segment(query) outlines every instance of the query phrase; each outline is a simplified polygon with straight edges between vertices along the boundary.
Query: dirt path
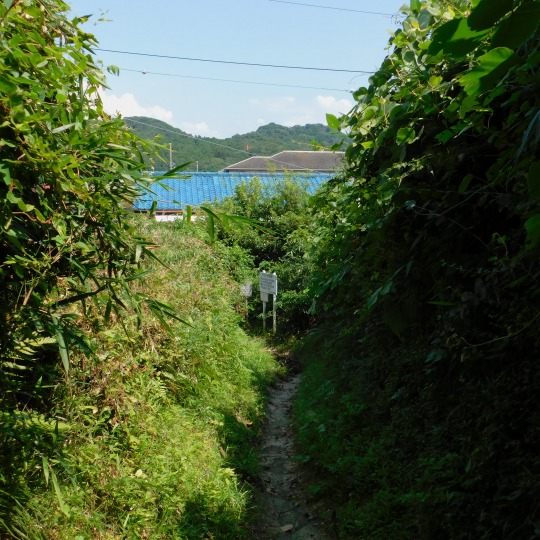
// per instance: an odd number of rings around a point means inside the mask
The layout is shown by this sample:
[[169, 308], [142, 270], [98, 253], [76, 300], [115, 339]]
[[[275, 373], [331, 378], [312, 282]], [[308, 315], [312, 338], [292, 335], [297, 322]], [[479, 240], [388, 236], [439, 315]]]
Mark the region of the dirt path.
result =
[[272, 391], [267, 410], [267, 419], [261, 442], [262, 471], [259, 480], [259, 489], [256, 495], [256, 501], [260, 509], [259, 518], [252, 528], [253, 540], [286, 539], [305, 540], [303, 539], [330, 540], [336, 537], [327, 533], [328, 524], [324, 523], [306, 495], [301, 472], [294, 458], [294, 436], [291, 417], [292, 401], [299, 384], [300, 376], [294, 375], [289, 378], [280, 381]]

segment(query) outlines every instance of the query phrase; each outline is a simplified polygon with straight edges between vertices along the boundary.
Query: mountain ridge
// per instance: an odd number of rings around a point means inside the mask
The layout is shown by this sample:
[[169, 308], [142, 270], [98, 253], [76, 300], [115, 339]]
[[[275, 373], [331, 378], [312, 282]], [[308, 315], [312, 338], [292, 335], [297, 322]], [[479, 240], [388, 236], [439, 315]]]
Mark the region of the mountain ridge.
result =
[[218, 171], [231, 164], [255, 155], [269, 156], [284, 150], [312, 150], [331, 147], [345, 140], [345, 136], [322, 124], [307, 124], [303, 126], [288, 127], [273, 123], [261, 126], [255, 131], [244, 134], [237, 134], [224, 139], [191, 135], [163, 121], [147, 117], [136, 116], [123, 118], [125, 122], [140, 137], [147, 140], [157, 140], [164, 145], [157, 158], [149, 160], [149, 164], [158, 169], [168, 168], [170, 164], [169, 143], [172, 150], [172, 161], [175, 166], [189, 162], [188, 170]]

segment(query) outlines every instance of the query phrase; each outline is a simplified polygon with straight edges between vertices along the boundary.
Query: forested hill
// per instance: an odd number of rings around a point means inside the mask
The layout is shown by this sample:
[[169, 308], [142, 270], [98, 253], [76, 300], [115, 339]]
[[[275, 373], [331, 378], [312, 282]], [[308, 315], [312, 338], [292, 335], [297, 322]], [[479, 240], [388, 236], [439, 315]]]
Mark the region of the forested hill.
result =
[[286, 127], [272, 123], [260, 127], [256, 131], [223, 139], [195, 136], [186, 133], [162, 121], [145, 117], [128, 117], [124, 120], [135, 132], [139, 136], [144, 139], [154, 139], [158, 137], [165, 147], [161, 154], [165, 164], [169, 165], [169, 142], [172, 146], [173, 154], [173, 162], [177, 165], [188, 162], [194, 163], [189, 168], [195, 169], [197, 161], [199, 170], [210, 171], [218, 171], [228, 165], [245, 159], [251, 155], [272, 155], [283, 150], [312, 150], [320, 146], [327, 147], [340, 142], [344, 139], [344, 135], [331, 130], [328, 126], [321, 124], [309, 124], [302, 126]]

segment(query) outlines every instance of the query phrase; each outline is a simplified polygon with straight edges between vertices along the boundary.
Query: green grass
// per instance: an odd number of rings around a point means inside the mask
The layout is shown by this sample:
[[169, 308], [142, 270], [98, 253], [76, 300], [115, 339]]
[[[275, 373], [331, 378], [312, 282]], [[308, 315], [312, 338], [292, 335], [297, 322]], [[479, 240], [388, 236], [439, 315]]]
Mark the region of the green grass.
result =
[[[13, 464], [12, 479], [3, 483], [7, 492], [0, 494], [0, 537], [49, 540], [58, 539], [235, 539], [244, 537], [244, 526], [251, 504], [246, 482], [257, 470], [258, 462], [253, 447], [263, 416], [266, 388], [280, 368], [262, 341], [248, 336], [242, 329], [243, 301], [237, 284], [231, 280], [229, 270], [233, 265], [237, 271], [238, 254], [220, 246], [219, 252], [203, 241], [203, 234], [197, 229], [139, 220], [139, 229], [162, 247], [155, 251], [167, 267], [148, 262], [153, 271], [138, 288], [173, 307], [176, 315], [188, 324], [169, 318], [170, 332], [165, 332], [158, 318], [149, 311], [114, 320], [108, 328], [95, 328], [90, 316], [86, 323], [94, 354], [86, 355], [72, 351], [70, 378], [64, 379], [59, 368], [50, 408], [40, 421], [36, 410], [28, 410], [28, 419], [13, 428], [12, 433], [23, 437], [22, 458]], [[15, 435], [7, 441], [16, 446]]]

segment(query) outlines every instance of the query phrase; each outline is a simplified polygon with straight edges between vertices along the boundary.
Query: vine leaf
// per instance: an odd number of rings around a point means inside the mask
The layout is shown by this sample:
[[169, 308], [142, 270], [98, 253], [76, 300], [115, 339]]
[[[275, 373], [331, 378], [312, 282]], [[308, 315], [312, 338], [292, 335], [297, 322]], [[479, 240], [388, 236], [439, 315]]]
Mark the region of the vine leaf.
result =
[[465, 92], [470, 96], [477, 96], [487, 91], [497, 84], [508, 70], [518, 63], [518, 57], [511, 49], [504, 47], [500, 47], [491, 50], [478, 58], [478, 64], [467, 72], [458, 77], [459, 82], [463, 85]]
[[474, 50], [480, 41], [488, 32], [488, 30], [477, 31], [470, 28], [466, 19], [462, 18], [460, 19], [454, 19], [444, 24], [434, 31], [431, 44], [428, 49], [428, 54], [435, 55], [442, 51], [444, 53], [456, 57], [461, 57]]
[[528, 0], [522, 4], [506, 19], [501, 22], [496, 31], [493, 37], [492, 44], [493, 47], [507, 47], [516, 49], [525, 42], [538, 27], [540, 20], [540, 3], [533, 0]]
[[469, 27], [474, 30], [480, 30], [489, 29], [500, 19], [513, 8], [513, 0], [481, 0], [468, 17]]
[[528, 250], [532, 249], [537, 246], [540, 242], [540, 214], [536, 214], [531, 217], [525, 222], [525, 228], [527, 232], [526, 249]]

